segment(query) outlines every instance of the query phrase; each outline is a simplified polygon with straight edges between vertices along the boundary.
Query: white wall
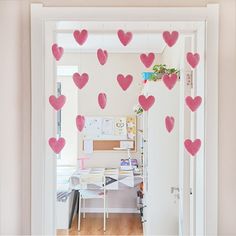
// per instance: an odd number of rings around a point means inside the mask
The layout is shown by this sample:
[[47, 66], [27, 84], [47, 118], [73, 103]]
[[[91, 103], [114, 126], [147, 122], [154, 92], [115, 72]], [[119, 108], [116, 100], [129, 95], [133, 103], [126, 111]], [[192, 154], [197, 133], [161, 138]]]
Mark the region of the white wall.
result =
[[[235, 185], [236, 173], [235, 169], [236, 163], [235, 155], [236, 151], [235, 139], [236, 127], [236, 123], [232, 121], [232, 117], [236, 117], [236, 108], [234, 104], [236, 81], [234, 76], [236, 60], [236, 51], [235, 47], [236, 37], [236, 4], [235, 0], [171, 0], [167, 2], [166, 0], [147, 0], [143, 1], [123, 0], [117, 1], [103, 0], [98, 2], [97, 0], [86, 1], [80, 0], [64, 0], [60, 1], [50, 0], [14, 0], [10, 1], [6, 0], [0, 1], [0, 22], [2, 33], [0, 38], [1, 58], [0, 69], [1, 67], [1, 78], [0, 83], [1, 93], [0, 97], [1, 111], [1, 134], [9, 134], [1, 138], [0, 205], [0, 234], [26, 234], [30, 232], [30, 82], [30, 2], [42, 2], [49, 6], [61, 6], [65, 5], [76, 6], [204, 6], [208, 3], [216, 2], [220, 2], [220, 40], [219, 71], [220, 75], [219, 82], [219, 193], [219, 235], [236, 235], [236, 226], [235, 222], [236, 214], [236, 192]], [[10, 213], [9, 209], [14, 209], [14, 214]], [[10, 178], [5, 182], [7, 176]]]
[[[21, 27], [21, 5], [13, 2], [0, 2], [0, 29], [5, 31], [0, 38], [0, 49], [1, 53], [0, 66], [1, 75], [0, 84], [1, 97], [0, 101], [1, 113], [0, 119], [1, 131], [0, 141], [1, 145], [0, 182], [0, 234], [8, 233], [12, 234], [21, 232], [21, 222], [23, 209], [22, 204], [22, 161], [23, 157], [22, 153], [23, 137], [23, 108], [23, 89], [21, 77], [22, 75], [22, 52], [21, 50], [22, 42], [19, 38], [22, 36]], [[11, 20], [11, 16], [15, 15], [15, 19]], [[30, 171], [28, 169], [24, 171]], [[27, 188], [29, 189], [29, 184]]]
[[[78, 65], [80, 74], [85, 73], [89, 74], [89, 80], [85, 87], [81, 90], [77, 89], [78, 95], [77, 113], [85, 116], [113, 116], [111, 117], [122, 116], [135, 115], [133, 108], [138, 102], [138, 96], [141, 90], [141, 85], [142, 83], [141, 74], [145, 68], [139, 60], [139, 54], [123, 54], [111, 53], [109, 54], [107, 63], [103, 66], [99, 64], [96, 56], [96, 52], [93, 53], [87, 53], [83, 54], [73, 53], [66, 53], [60, 61], [60, 65]], [[89, 156], [91, 160], [86, 161], [86, 166], [93, 167], [118, 167], [120, 163], [120, 159], [127, 157], [127, 152], [119, 152], [115, 151], [103, 152], [99, 151], [87, 156]], [[116, 78], [119, 73], [126, 75], [130, 73], [133, 77], [133, 81], [129, 88], [125, 91], [122, 90], [118, 84]], [[104, 91], [107, 95], [107, 105], [104, 110], [100, 109], [97, 100], [98, 94]], [[84, 155], [82, 144], [83, 136], [83, 132], [78, 132], [78, 142], [79, 148], [78, 153], [78, 157]], [[136, 153], [131, 153], [133, 157], [139, 159], [139, 148]], [[72, 77], [67, 77], [68, 83], [73, 83]], [[77, 130], [73, 119], [74, 129], [72, 130]], [[76, 88], [75, 84], [73, 88]], [[75, 90], [71, 91], [75, 93]], [[139, 145], [137, 142], [137, 148]]]
[[[184, 50], [184, 36], [182, 36], [180, 35], [175, 45], [170, 48], [171, 47], [166, 46], [163, 51], [163, 52], [161, 55], [160, 60], [161, 64], [166, 64], [167, 66], [167, 68], [175, 68], [180, 69], [181, 64], [181, 60], [180, 59], [183, 54]], [[173, 56], [174, 55], [176, 56]]]
[[235, 185], [236, 173], [235, 169], [236, 163], [235, 153], [236, 153], [235, 137], [236, 129], [236, 123], [232, 121], [232, 117], [236, 116], [235, 96], [236, 82], [234, 74], [235, 74], [236, 56], [236, 1], [232, 0], [221, 0], [220, 19], [220, 35], [219, 64], [219, 138], [219, 204], [218, 202], [219, 210], [219, 217], [218, 215], [219, 223], [219, 235], [236, 235], [236, 226], [235, 222], [236, 216], [236, 189]]

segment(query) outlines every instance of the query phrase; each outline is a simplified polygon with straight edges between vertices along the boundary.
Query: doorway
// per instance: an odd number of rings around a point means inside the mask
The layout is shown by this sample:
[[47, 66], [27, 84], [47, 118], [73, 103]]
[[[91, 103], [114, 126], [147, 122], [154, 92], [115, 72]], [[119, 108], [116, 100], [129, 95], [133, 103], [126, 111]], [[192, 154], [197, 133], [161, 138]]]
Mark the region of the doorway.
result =
[[[42, 190], [43, 196], [42, 195], [43, 201], [45, 206], [47, 206], [46, 211], [41, 208], [33, 206], [33, 212], [41, 212], [41, 216], [43, 220], [41, 225], [35, 226], [36, 232], [42, 225], [45, 232], [55, 232], [55, 197], [53, 200], [52, 196], [55, 196], [56, 184], [55, 177], [56, 173], [55, 166], [55, 159], [53, 159], [51, 149], [46, 145], [45, 140], [49, 137], [53, 136], [55, 128], [56, 127], [51, 124], [55, 124], [55, 120], [54, 116], [51, 111], [47, 107], [46, 102], [48, 102], [48, 95], [55, 89], [53, 81], [56, 77], [55, 72], [55, 61], [51, 60], [52, 57], [51, 52], [49, 49], [51, 46], [51, 42], [55, 42], [55, 27], [56, 23], [55, 20], [47, 20], [45, 23], [45, 31], [43, 34], [45, 37], [45, 64], [41, 67], [45, 67], [45, 72], [44, 77], [46, 80], [45, 87], [39, 87], [43, 89], [37, 92], [43, 92], [46, 96], [40, 94], [41, 102], [43, 101], [43, 105], [42, 108], [45, 115], [43, 119], [44, 121], [41, 127], [44, 130], [37, 129], [44, 137], [41, 143], [41, 148], [44, 147], [43, 149], [45, 153], [40, 152], [45, 158], [42, 163], [39, 160], [38, 170], [33, 173], [34, 177], [36, 172], [41, 173], [39, 167], [43, 165], [45, 175], [44, 176], [44, 182], [40, 185]], [[193, 179], [189, 178], [189, 184], [183, 181], [182, 184], [185, 190], [179, 193], [183, 200], [185, 196], [190, 202], [189, 193], [188, 191], [188, 198], [187, 195], [186, 185], [189, 186], [190, 182], [195, 184], [194, 188], [197, 189], [196, 191], [195, 200], [191, 202], [194, 207], [197, 202], [203, 207], [198, 208], [197, 214], [193, 206], [192, 209], [190, 203], [188, 209], [184, 209], [181, 205], [182, 220], [180, 225], [187, 225], [187, 228], [181, 227], [180, 235], [182, 231], [189, 232], [190, 228], [193, 232], [201, 232], [205, 231], [205, 225], [201, 219], [204, 219], [204, 201], [202, 201], [204, 197], [204, 183], [205, 179], [204, 168], [205, 163], [204, 160], [205, 153], [203, 148], [198, 157], [202, 157], [195, 160], [196, 163], [188, 164], [191, 166], [192, 164], [192, 169], [186, 168], [186, 162], [181, 168], [183, 169], [181, 177], [185, 176], [186, 178], [186, 173], [192, 171], [191, 173], [197, 173], [194, 171], [199, 171], [197, 182], [195, 176]], [[193, 45], [193, 50], [198, 52], [202, 55], [204, 55], [204, 47], [200, 47], [205, 44], [204, 39], [204, 34], [198, 33], [204, 31], [205, 23], [187, 22], [189, 23], [183, 22], [157, 22], [133, 22], [130, 18], [128, 23], [121, 22], [123, 25], [131, 27], [132, 31], [137, 30], [143, 27], [143, 29], [148, 29], [146, 35], [153, 29], [160, 32], [167, 28], [172, 30], [173, 25], [174, 23], [175, 28], [183, 34], [192, 35], [196, 35], [194, 36], [198, 43]], [[197, 125], [197, 129], [193, 131], [192, 135], [194, 136], [198, 135], [204, 141], [204, 123], [205, 125], [204, 116], [205, 112], [203, 107], [198, 116], [193, 119], [195, 120], [191, 123], [192, 127]], [[205, 91], [204, 93], [205, 85], [204, 80], [195, 82], [197, 89], [194, 91], [203, 96], [204, 97]], [[204, 66], [205, 64], [203, 58], [203, 64], [197, 71], [193, 78], [201, 75], [205, 76], [205, 70]], [[40, 14], [45, 10], [41, 6], [40, 10], [38, 8], [37, 14], [35, 11], [34, 17], [42, 19]], [[56, 8], [54, 14], [59, 14], [69, 12], [73, 13], [73, 9], [66, 9], [57, 12]], [[186, 223], [187, 218], [185, 217], [189, 214], [190, 210], [194, 213], [195, 216], [191, 218], [189, 223]], [[108, 23], [103, 23], [103, 28], [112, 25], [114, 28], [114, 22], [109, 25], [109, 21]], [[145, 154], [150, 157], [152, 148], [150, 147], [144, 150], [150, 150]], [[40, 190], [33, 189], [33, 196], [35, 196], [35, 193]], [[146, 45], [150, 46], [150, 42], [146, 39]], [[37, 83], [41, 83], [38, 81], [34, 81], [33, 88]], [[33, 119], [35, 123], [40, 122], [36, 118]], [[37, 49], [33, 47], [36, 51], [32, 50], [33, 56], [37, 50]], [[33, 149], [34, 154], [36, 154], [37, 149]], [[198, 34], [192, 32], [197, 29]], [[156, 217], [153, 216], [149, 218], [152, 220]], [[41, 51], [38, 56], [43, 56]], [[181, 203], [186, 204], [186, 199]], [[182, 156], [186, 155], [187, 153], [182, 153]], [[155, 180], [155, 177], [152, 177], [151, 180]], [[120, 25], [119, 20], [116, 24]], [[149, 39], [154, 37], [147, 36]], [[38, 21], [39, 25], [40, 25], [41, 21]], [[32, 107], [34, 115], [34, 107]], [[180, 149], [183, 152], [184, 148]], [[191, 226], [191, 221], [194, 227]], [[33, 7], [40, 7], [38, 5]], [[148, 124], [145, 122], [144, 126]], [[182, 160], [185, 162], [186, 158]], [[50, 41], [49, 45], [46, 44]], [[175, 192], [176, 196], [179, 195]], [[61, 20], [57, 21], [61, 23]], [[96, 22], [96, 28], [98, 25]], [[35, 42], [33, 36], [33, 42]], [[199, 40], [203, 38], [203, 41]], [[40, 143], [37, 143], [36, 147]], [[150, 176], [148, 176], [148, 177], [150, 181]], [[52, 14], [48, 12], [47, 14]], [[181, 92], [186, 92], [186, 90]], [[181, 144], [183, 147], [183, 142]], [[68, 29], [64, 29], [65, 31]], [[49, 59], [47, 62], [47, 58]], [[180, 128], [184, 128], [180, 126]], [[200, 159], [201, 161], [197, 161]], [[35, 162], [32, 163], [36, 164]]]

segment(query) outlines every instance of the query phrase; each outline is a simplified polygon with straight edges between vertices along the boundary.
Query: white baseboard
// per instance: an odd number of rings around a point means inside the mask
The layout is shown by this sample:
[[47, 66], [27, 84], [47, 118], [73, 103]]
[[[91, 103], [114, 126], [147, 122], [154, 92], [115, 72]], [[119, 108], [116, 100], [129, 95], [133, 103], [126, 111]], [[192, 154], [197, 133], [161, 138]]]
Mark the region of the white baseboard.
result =
[[[136, 208], [108, 208], [108, 212], [111, 213], [139, 213], [138, 209]], [[103, 213], [103, 208], [85, 208], [85, 212], [88, 213]], [[84, 212], [84, 210], [82, 207], [81, 212]]]

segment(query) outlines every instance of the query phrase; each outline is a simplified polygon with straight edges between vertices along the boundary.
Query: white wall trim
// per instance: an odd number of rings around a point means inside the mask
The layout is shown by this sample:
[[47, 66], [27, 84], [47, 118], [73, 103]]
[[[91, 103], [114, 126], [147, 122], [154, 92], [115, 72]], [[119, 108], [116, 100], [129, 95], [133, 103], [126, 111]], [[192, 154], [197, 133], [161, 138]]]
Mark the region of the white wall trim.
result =
[[[31, 4], [31, 80], [32, 98], [31, 117], [32, 121], [31, 126], [31, 234], [38, 234], [42, 235], [55, 233], [55, 229], [53, 229], [53, 220], [47, 220], [53, 215], [54, 207], [49, 209], [45, 199], [55, 197], [52, 192], [46, 188], [53, 187], [45, 183], [45, 179], [48, 169], [47, 163], [49, 162], [47, 154], [45, 135], [45, 101], [44, 95], [45, 91], [44, 76], [44, 25], [45, 21], [61, 19], [70, 20], [82, 20], [87, 21], [96, 20], [107, 21], [111, 20], [118, 21], [149, 21], [205, 21], [207, 22], [206, 61], [207, 68], [206, 73], [206, 90], [205, 94], [207, 98], [205, 102], [206, 111], [205, 116], [205, 181], [205, 235], [217, 235], [218, 197], [218, 70], [218, 39], [219, 25], [218, 21], [219, 15], [219, 8], [218, 4], [210, 4], [205, 7], [142, 7], [135, 8], [128, 7], [45, 7], [41, 4]], [[52, 195], [45, 196], [46, 192]]]
[[43, 10], [42, 6], [38, 5], [32, 5], [31, 8], [31, 76], [31, 117], [31, 234], [44, 234], [44, 214], [45, 216], [44, 193], [45, 183], [44, 181], [45, 173], [45, 168], [44, 164], [45, 158], [41, 158], [45, 155], [44, 141], [44, 98], [44, 83], [42, 79], [44, 71], [43, 58], [43, 41], [41, 37], [40, 46], [37, 46], [37, 35], [43, 37], [43, 33], [42, 18]]
[[[208, 35], [206, 43], [206, 51], [207, 55], [211, 55], [211, 59], [207, 58], [207, 64], [208, 68], [213, 68], [206, 70], [206, 77], [205, 84], [206, 90], [205, 95], [207, 98], [205, 102], [206, 109], [205, 120], [206, 127], [205, 134], [205, 176], [206, 174], [205, 183], [205, 231], [206, 235], [218, 235], [218, 150], [219, 146], [218, 137], [218, 116], [219, 112], [218, 107], [218, 96], [219, 58], [218, 60], [219, 55], [218, 51], [219, 45], [219, 4], [208, 4], [207, 9], [208, 20], [207, 18]], [[211, 45], [210, 47], [207, 45]]]

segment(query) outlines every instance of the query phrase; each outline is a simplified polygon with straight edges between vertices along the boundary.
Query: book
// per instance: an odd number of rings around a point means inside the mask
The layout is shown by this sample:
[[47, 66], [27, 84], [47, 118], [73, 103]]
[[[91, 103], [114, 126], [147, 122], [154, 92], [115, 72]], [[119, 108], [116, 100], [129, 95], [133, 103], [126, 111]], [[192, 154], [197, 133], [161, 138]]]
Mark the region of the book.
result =
[[[129, 166], [130, 165], [129, 160], [130, 159], [122, 159], [121, 158], [120, 166]], [[130, 158], [131, 162], [131, 165], [135, 167], [139, 166], [138, 165], [137, 159], [131, 159]]]

